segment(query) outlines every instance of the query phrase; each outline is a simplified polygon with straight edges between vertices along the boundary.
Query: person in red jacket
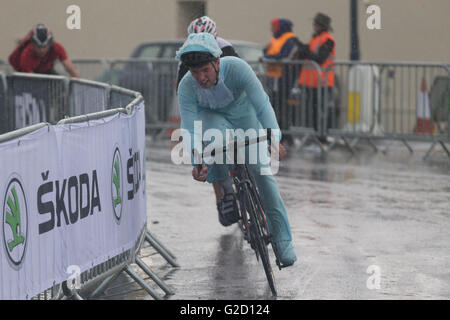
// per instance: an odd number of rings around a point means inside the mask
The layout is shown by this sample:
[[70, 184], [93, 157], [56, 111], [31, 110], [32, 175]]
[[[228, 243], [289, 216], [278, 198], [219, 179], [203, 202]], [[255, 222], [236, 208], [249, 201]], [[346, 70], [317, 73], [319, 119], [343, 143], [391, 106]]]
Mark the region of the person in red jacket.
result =
[[33, 28], [27, 36], [11, 54], [9, 57], [9, 61], [14, 70], [21, 72], [47, 74], [57, 74], [54, 70], [54, 63], [57, 59], [60, 60], [66, 71], [73, 77], [79, 77], [78, 73], [75, 69], [71, 61], [68, 57], [65, 48], [59, 43], [53, 40], [52, 32], [43, 24], [39, 24], [34, 28]]

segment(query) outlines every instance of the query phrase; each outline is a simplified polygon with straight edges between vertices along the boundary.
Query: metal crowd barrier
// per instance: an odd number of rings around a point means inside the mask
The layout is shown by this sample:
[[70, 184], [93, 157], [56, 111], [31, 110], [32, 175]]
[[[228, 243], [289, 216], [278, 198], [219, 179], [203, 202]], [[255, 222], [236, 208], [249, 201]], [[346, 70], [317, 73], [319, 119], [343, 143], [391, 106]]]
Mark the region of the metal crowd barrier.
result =
[[[68, 124], [101, 119], [117, 113], [131, 114], [134, 107], [143, 101], [142, 95], [138, 92], [112, 85], [86, 80], [55, 76], [15, 73], [6, 75], [0, 72], [0, 115], [7, 115], [0, 124], [7, 124], [0, 133], [0, 144], [20, 137], [52, 124]], [[179, 267], [176, 261], [176, 257], [158, 240], [152, 235], [145, 224], [134, 247], [119, 254], [98, 265], [96, 265], [79, 275], [79, 279], [69, 279], [61, 283], [54, 283], [52, 287], [31, 298], [35, 300], [47, 299], [81, 299], [98, 297], [123, 271], [155, 299], [162, 299], [162, 296], [135, 271], [136, 267], [140, 268], [167, 296], [175, 293], [162, 281], [139, 256], [145, 241], [152, 247], [173, 267]], [[86, 100], [86, 95], [92, 96]], [[98, 112], [87, 113], [93, 110]], [[24, 97], [29, 100], [23, 101]]]
[[67, 106], [67, 78], [63, 76], [47, 76], [43, 77], [37, 74], [19, 73], [15, 73], [6, 76], [7, 96], [6, 105], [8, 106], [7, 117], [9, 120], [9, 131], [21, 128], [41, 122], [49, 122], [53, 124], [70, 112], [65, 109]]
[[[450, 154], [445, 144], [450, 142], [450, 111], [449, 107], [450, 71], [447, 65], [436, 63], [391, 63], [335, 62], [335, 74], [340, 80], [340, 108], [342, 112], [341, 124], [334, 128], [327, 128], [326, 134], [333, 137], [344, 139], [352, 152], [355, 144], [362, 139], [368, 140], [376, 151], [376, 145], [371, 140], [380, 139], [401, 140], [412, 154], [413, 150], [408, 142], [413, 141], [429, 142], [431, 146], [425, 157], [427, 157], [436, 144], [440, 144], [450, 158]], [[349, 137], [356, 141], [351, 145], [346, 142]]]
[[0, 116], [3, 121], [1, 123], [0, 132], [7, 132], [15, 130], [41, 122], [48, 122], [55, 125], [60, 119], [116, 108], [123, 108], [132, 103], [140, 94], [134, 91], [108, 84], [84, 79], [68, 78], [64, 76], [42, 75], [15, 72], [7, 75], [0, 73]]
[[[96, 60], [90, 59], [74, 59], [73, 62], [81, 77], [116, 85], [136, 91], [141, 92], [148, 106], [146, 115], [147, 127], [147, 132], [160, 132], [168, 128], [177, 128], [179, 124], [179, 114], [175, 87], [177, 78], [178, 62], [174, 59], [100, 59]], [[284, 83], [287, 81], [273, 81], [264, 75], [269, 61], [248, 61], [268, 92], [283, 131], [289, 130], [289, 125], [302, 123], [312, 128], [312, 114], [308, 115], [311, 120], [307, 123], [297, 109], [285, 107], [288, 103], [292, 104], [295, 99], [289, 98], [289, 93], [295, 80], [298, 76], [298, 66], [305, 64], [319, 70], [319, 66], [313, 62], [283, 62], [285, 72], [289, 73], [290, 84]], [[310, 99], [308, 103], [313, 103], [316, 99]], [[317, 99], [321, 99], [321, 95], [317, 94]], [[100, 72], [101, 68], [106, 68]], [[291, 120], [296, 121], [291, 124]]]
[[[298, 80], [301, 69], [308, 69], [319, 74], [323, 71], [325, 80], [330, 70], [322, 70], [316, 63], [309, 61], [274, 61], [264, 60], [248, 62], [255, 71], [269, 96], [284, 136], [302, 137], [299, 148], [305, 146], [309, 140], [319, 145], [322, 151], [326, 152], [334, 147], [336, 142], [342, 140], [351, 152], [355, 151], [355, 146], [361, 141], [366, 140], [376, 150], [374, 140], [387, 139], [402, 141], [409, 150], [413, 151], [407, 141], [422, 141], [431, 143], [430, 152], [438, 143], [450, 155], [445, 144], [450, 141], [448, 95], [450, 74], [448, 65], [439, 63], [383, 63], [338, 61], [333, 65], [334, 85], [330, 87], [323, 87], [323, 80], [319, 76], [317, 88], [300, 85]], [[148, 105], [146, 111], [147, 133], [165, 135], [167, 128], [179, 128], [179, 115], [175, 87], [178, 62], [174, 59], [77, 59], [73, 61], [82, 77], [117, 85], [141, 92]], [[268, 72], [273, 71], [274, 67], [282, 69], [283, 77], [279, 79], [268, 77]], [[420, 104], [426, 94], [429, 106], [422, 110], [418, 110]], [[421, 95], [420, 88], [423, 79], [427, 87], [425, 95]], [[327, 137], [333, 137], [335, 142], [328, 145], [323, 143]], [[430, 116], [419, 120], [420, 113]]]
[[[377, 150], [374, 140], [384, 139], [402, 141], [412, 154], [413, 149], [408, 142], [413, 141], [429, 142], [430, 147], [425, 156], [425, 159], [437, 144], [440, 144], [450, 158], [450, 153], [445, 144], [450, 142], [450, 70], [447, 64], [433, 63], [381, 63], [355, 62], [336, 62], [332, 68], [323, 70], [316, 64], [305, 61], [277, 61], [263, 60], [266, 75], [261, 78], [272, 103], [279, 123], [284, 135], [301, 136], [300, 150], [311, 139], [318, 144], [322, 152], [329, 152], [341, 139], [352, 154], [357, 144], [363, 140], [368, 141], [373, 148]], [[318, 74], [324, 73], [323, 78], [319, 76], [317, 86], [300, 85], [299, 76], [303, 69]], [[281, 66], [284, 77], [276, 78], [267, 76], [274, 70], [272, 66]], [[334, 85], [329, 87], [326, 82], [331, 71], [334, 75]], [[327, 143], [327, 137], [332, 137], [332, 143]]]
[[7, 87], [6, 78], [4, 74], [0, 72], [0, 134], [2, 134], [8, 131], [9, 127], [8, 123], [7, 110]]
[[[318, 116], [315, 111], [322, 104], [323, 96], [320, 91], [302, 86], [298, 83], [299, 73], [301, 68], [310, 70], [319, 73], [321, 69], [318, 64], [312, 61], [273, 61], [265, 59], [262, 62], [262, 70], [260, 69], [259, 77], [263, 84], [268, 95], [281, 129], [284, 135], [290, 135], [298, 133], [313, 134], [320, 131], [316, 120]], [[278, 74], [272, 77], [273, 73]]]
[[130, 59], [74, 59], [73, 63], [82, 78], [89, 79], [115, 85], [135, 91], [140, 92], [146, 102], [146, 114], [147, 132], [154, 134], [162, 132], [164, 129], [177, 127], [177, 123], [170, 123], [170, 118], [177, 108], [176, 95], [175, 91], [178, 62], [174, 59], [146, 59], [142, 58], [136, 59], [128, 58]]
[[0, 72], [9, 72], [11, 69], [10, 65], [5, 61], [0, 59]]

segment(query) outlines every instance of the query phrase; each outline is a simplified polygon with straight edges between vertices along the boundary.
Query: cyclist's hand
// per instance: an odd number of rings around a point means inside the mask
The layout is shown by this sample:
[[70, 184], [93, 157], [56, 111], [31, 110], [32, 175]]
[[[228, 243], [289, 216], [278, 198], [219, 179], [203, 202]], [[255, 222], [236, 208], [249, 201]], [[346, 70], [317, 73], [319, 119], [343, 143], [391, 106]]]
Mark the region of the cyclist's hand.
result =
[[280, 160], [285, 157], [285, 156], [287, 153], [286, 149], [284, 147], [281, 143], [272, 142], [272, 143], [273, 144], [268, 146], [269, 150], [270, 153], [274, 152], [278, 153], [278, 159]]
[[205, 164], [200, 165], [202, 166], [200, 172], [198, 172], [197, 166], [194, 166], [192, 170], [192, 175], [195, 180], [203, 182], [206, 181], [207, 172], [207, 168]]

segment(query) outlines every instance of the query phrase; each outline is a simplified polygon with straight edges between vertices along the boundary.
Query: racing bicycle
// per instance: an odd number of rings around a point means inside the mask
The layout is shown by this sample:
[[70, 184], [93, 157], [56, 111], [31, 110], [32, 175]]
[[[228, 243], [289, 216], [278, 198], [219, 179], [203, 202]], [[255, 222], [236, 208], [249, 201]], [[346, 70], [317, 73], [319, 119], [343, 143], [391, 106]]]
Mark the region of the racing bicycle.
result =
[[[238, 223], [246, 241], [250, 244], [256, 255], [257, 260], [262, 262], [269, 286], [273, 295], [277, 295], [275, 280], [269, 256], [269, 244], [274, 252], [272, 237], [268, 228], [266, 217], [255, 181], [248, 167], [245, 163], [241, 164], [237, 162], [238, 152], [238, 148], [246, 147], [252, 144], [268, 140], [269, 146], [271, 142], [271, 130], [267, 128], [267, 135], [250, 140], [249, 138], [242, 142], [234, 141], [233, 145], [225, 146], [220, 152], [226, 153], [232, 146], [234, 149], [234, 157], [233, 168], [230, 173], [234, 183], [234, 191], [238, 201], [239, 213], [239, 219]], [[195, 150], [192, 151], [197, 163], [201, 163], [201, 160], [207, 157], [216, 155], [216, 148], [210, 152], [199, 155]], [[276, 264], [281, 270], [283, 267], [277, 257]], [[197, 164], [197, 170], [201, 171], [201, 164]]]

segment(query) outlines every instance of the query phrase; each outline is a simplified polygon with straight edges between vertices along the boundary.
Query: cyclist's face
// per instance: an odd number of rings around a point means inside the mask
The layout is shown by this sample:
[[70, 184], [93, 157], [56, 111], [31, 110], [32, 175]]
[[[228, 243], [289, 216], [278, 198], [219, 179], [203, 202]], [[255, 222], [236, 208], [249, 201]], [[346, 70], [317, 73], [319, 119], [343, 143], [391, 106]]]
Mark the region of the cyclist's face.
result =
[[33, 43], [33, 47], [34, 51], [38, 57], [42, 58], [43, 57], [47, 54], [50, 48], [50, 45], [42, 46], [43, 47], [37, 46], [37, 45]]
[[[219, 69], [220, 62], [220, 59], [217, 59], [217, 61], [205, 64], [205, 65], [198, 67], [192, 67], [188, 69], [190, 70], [192, 75], [202, 88], [208, 88], [215, 84], [217, 75], [215, 71]], [[215, 70], [213, 64], [216, 66], [216, 70]]]

